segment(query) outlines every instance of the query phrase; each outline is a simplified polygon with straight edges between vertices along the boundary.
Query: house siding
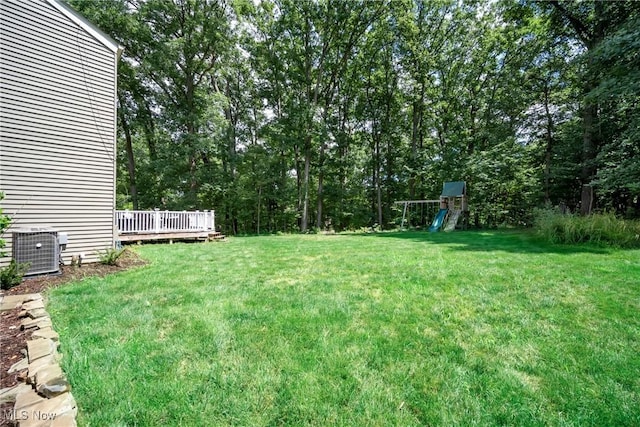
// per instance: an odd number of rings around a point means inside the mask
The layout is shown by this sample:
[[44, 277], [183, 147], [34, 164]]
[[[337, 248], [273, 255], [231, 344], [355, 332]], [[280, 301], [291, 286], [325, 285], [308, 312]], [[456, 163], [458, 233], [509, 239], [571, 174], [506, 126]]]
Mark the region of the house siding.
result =
[[[86, 262], [98, 261], [98, 251], [112, 246], [114, 241], [116, 89], [116, 52], [104, 44], [46, 0], [0, 0], [0, 190], [6, 194], [2, 203], [3, 212], [12, 217], [12, 225], [3, 238], [7, 241], [6, 254], [11, 255], [11, 231], [15, 228], [49, 227], [68, 234], [69, 240], [63, 258], [68, 263], [72, 255], [84, 253]], [[0, 262], [4, 266], [11, 259], [5, 256]]]

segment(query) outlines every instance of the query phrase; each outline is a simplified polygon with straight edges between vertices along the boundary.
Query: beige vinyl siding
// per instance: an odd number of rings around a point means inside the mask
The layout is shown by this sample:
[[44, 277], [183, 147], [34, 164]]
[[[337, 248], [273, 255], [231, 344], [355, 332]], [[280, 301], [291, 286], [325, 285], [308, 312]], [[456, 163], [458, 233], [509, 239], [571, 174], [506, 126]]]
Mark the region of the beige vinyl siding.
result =
[[[4, 213], [13, 217], [13, 228], [50, 227], [69, 234], [69, 242], [63, 255], [67, 264], [72, 256], [84, 252], [87, 262], [98, 261], [97, 252], [113, 245], [113, 221], [115, 202], [115, 132], [116, 54], [114, 48], [95, 38], [85, 25], [62, 13], [47, 0], [0, 0], [0, 190], [6, 194], [2, 204]], [[11, 228], [5, 235], [8, 245], [5, 251], [11, 255]], [[10, 258], [4, 257], [0, 262], [5, 265]]]

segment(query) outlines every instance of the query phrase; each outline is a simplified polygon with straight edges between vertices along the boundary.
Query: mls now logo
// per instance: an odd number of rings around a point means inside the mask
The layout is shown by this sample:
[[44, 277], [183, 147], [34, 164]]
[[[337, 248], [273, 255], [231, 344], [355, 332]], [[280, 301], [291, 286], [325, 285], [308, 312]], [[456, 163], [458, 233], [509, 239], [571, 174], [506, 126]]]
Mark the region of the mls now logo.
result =
[[19, 421], [24, 421], [28, 419], [28, 411], [19, 411], [19, 412], [12, 409], [10, 410], [3, 410], [0, 414], [0, 420]]
[[19, 411], [13, 410], [4, 410], [0, 412], [0, 420], [19, 421], [26, 421], [30, 419], [37, 421], [50, 421], [55, 420], [57, 414], [55, 413], [45, 412], [36, 410], [32, 411], [23, 410]]

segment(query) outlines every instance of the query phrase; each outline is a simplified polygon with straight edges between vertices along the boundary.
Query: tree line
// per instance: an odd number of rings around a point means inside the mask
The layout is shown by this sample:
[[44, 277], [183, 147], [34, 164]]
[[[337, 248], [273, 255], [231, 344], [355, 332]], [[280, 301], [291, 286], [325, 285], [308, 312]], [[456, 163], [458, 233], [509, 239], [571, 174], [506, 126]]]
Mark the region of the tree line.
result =
[[466, 180], [473, 225], [529, 224], [534, 207], [562, 205], [573, 211], [612, 210], [628, 217], [640, 217], [640, 3], [635, 2], [398, 0], [101, 0], [70, 0], [72, 6], [125, 47], [118, 69], [118, 158], [117, 203], [119, 208], [215, 209], [217, 221], [225, 233], [252, 233], [322, 229], [393, 228], [402, 214], [394, 209], [394, 201], [438, 198], [444, 181]]

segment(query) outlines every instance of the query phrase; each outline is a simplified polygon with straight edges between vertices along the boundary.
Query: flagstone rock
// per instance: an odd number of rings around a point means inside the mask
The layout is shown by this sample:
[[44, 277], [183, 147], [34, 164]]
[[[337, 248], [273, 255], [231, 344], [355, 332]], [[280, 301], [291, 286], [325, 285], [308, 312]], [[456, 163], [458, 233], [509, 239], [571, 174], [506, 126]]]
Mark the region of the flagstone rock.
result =
[[9, 374], [23, 370], [28, 368], [29, 364], [28, 360], [29, 359], [25, 358], [17, 362], [11, 366], [7, 372]]
[[21, 323], [21, 330], [36, 329], [43, 329], [48, 327], [52, 327], [51, 319], [47, 316], [39, 318], [34, 319], [28, 318], [24, 319]]
[[51, 424], [50, 427], [77, 427], [77, 424], [75, 418], [75, 414], [71, 413], [67, 413], [56, 417]]
[[23, 303], [22, 308], [24, 310], [28, 310], [26, 311], [38, 309], [43, 309], [45, 308], [44, 303], [42, 299], [38, 299], [40, 300], [36, 300], [28, 302]]
[[30, 364], [31, 363], [40, 358], [50, 355], [54, 354], [56, 350], [57, 346], [52, 340], [48, 339], [38, 339], [34, 340], [27, 341], [27, 350]]
[[36, 375], [36, 389], [38, 393], [46, 397], [53, 397], [61, 394], [70, 391], [70, 386], [60, 366], [56, 364], [57, 365], [51, 365], [38, 371]]
[[38, 327], [38, 323], [43, 319], [34, 319], [27, 317], [22, 320], [20, 327], [21, 330], [25, 330], [34, 329]]
[[40, 329], [33, 332], [31, 337], [34, 339], [43, 338], [49, 339], [59, 344], [59, 334], [55, 332], [52, 328], [48, 327], [46, 328]]
[[37, 388], [37, 392], [41, 395], [45, 397], [51, 398], [68, 392], [71, 390], [71, 387], [67, 380], [63, 378], [50, 381], [45, 384], [38, 384]]
[[65, 393], [63, 394], [39, 403], [37, 405], [34, 409], [40, 409], [41, 412], [54, 413], [58, 415], [69, 413], [73, 414], [74, 416], [77, 415], [77, 405], [73, 396], [69, 393]]
[[37, 404], [47, 400], [48, 399], [39, 395], [33, 390], [26, 391], [28, 392], [21, 393], [16, 396], [16, 401], [14, 407], [15, 412], [19, 413], [26, 410], [31, 407]]
[[28, 311], [27, 312], [27, 316], [33, 319], [37, 319], [42, 318], [48, 315], [44, 308], [39, 308], [35, 309], [32, 309]]
[[13, 310], [20, 307], [23, 302], [22, 296], [16, 295], [7, 295], [9, 296], [4, 296], [0, 302], [0, 311], [6, 311]]
[[37, 321], [36, 325], [37, 329], [51, 328], [52, 324], [51, 320], [49, 316], [45, 316], [47, 317], [43, 317], [35, 319], [33, 319]]
[[59, 364], [62, 355], [56, 351], [60, 344], [59, 335], [53, 330], [51, 320], [44, 307], [44, 302], [40, 294], [27, 294], [29, 295], [0, 296], [0, 309], [12, 310], [18, 308], [22, 309], [20, 315], [24, 316], [20, 326], [20, 330], [33, 330], [26, 349], [21, 352], [26, 356], [10, 368], [9, 373], [18, 372], [18, 380], [23, 381], [16, 386], [0, 390], [0, 403], [8, 403], [15, 402], [12, 412], [15, 416], [14, 423], [20, 427], [76, 427], [77, 405], [70, 391], [71, 387]]
[[52, 365], [58, 363], [57, 355], [52, 354], [36, 360], [28, 365], [28, 372], [27, 381], [32, 384], [36, 384], [36, 376], [39, 371]]
[[17, 396], [21, 393], [32, 390], [32, 386], [22, 383], [17, 384], [17, 385], [0, 390], [0, 404], [7, 403], [15, 403]]
[[[29, 405], [21, 409], [16, 406], [16, 413], [21, 415], [20, 427], [37, 427], [52, 426], [57, 418], [68, 417], [75, 417], [77, 414], [77, 405], [70, 393], [66, 393], [50, 399], [41, 398], [36, 402]], [[57, 424], [61, 426], [66, 424]]]
[[15, 309], [20, 307], [23, 303], [26, 303], [36, 301], [41, 301], [43, 297], [39, 294], [25, 294], [21, 295], [5, 295], [0, 298], [0, 311], [6, 311]]

